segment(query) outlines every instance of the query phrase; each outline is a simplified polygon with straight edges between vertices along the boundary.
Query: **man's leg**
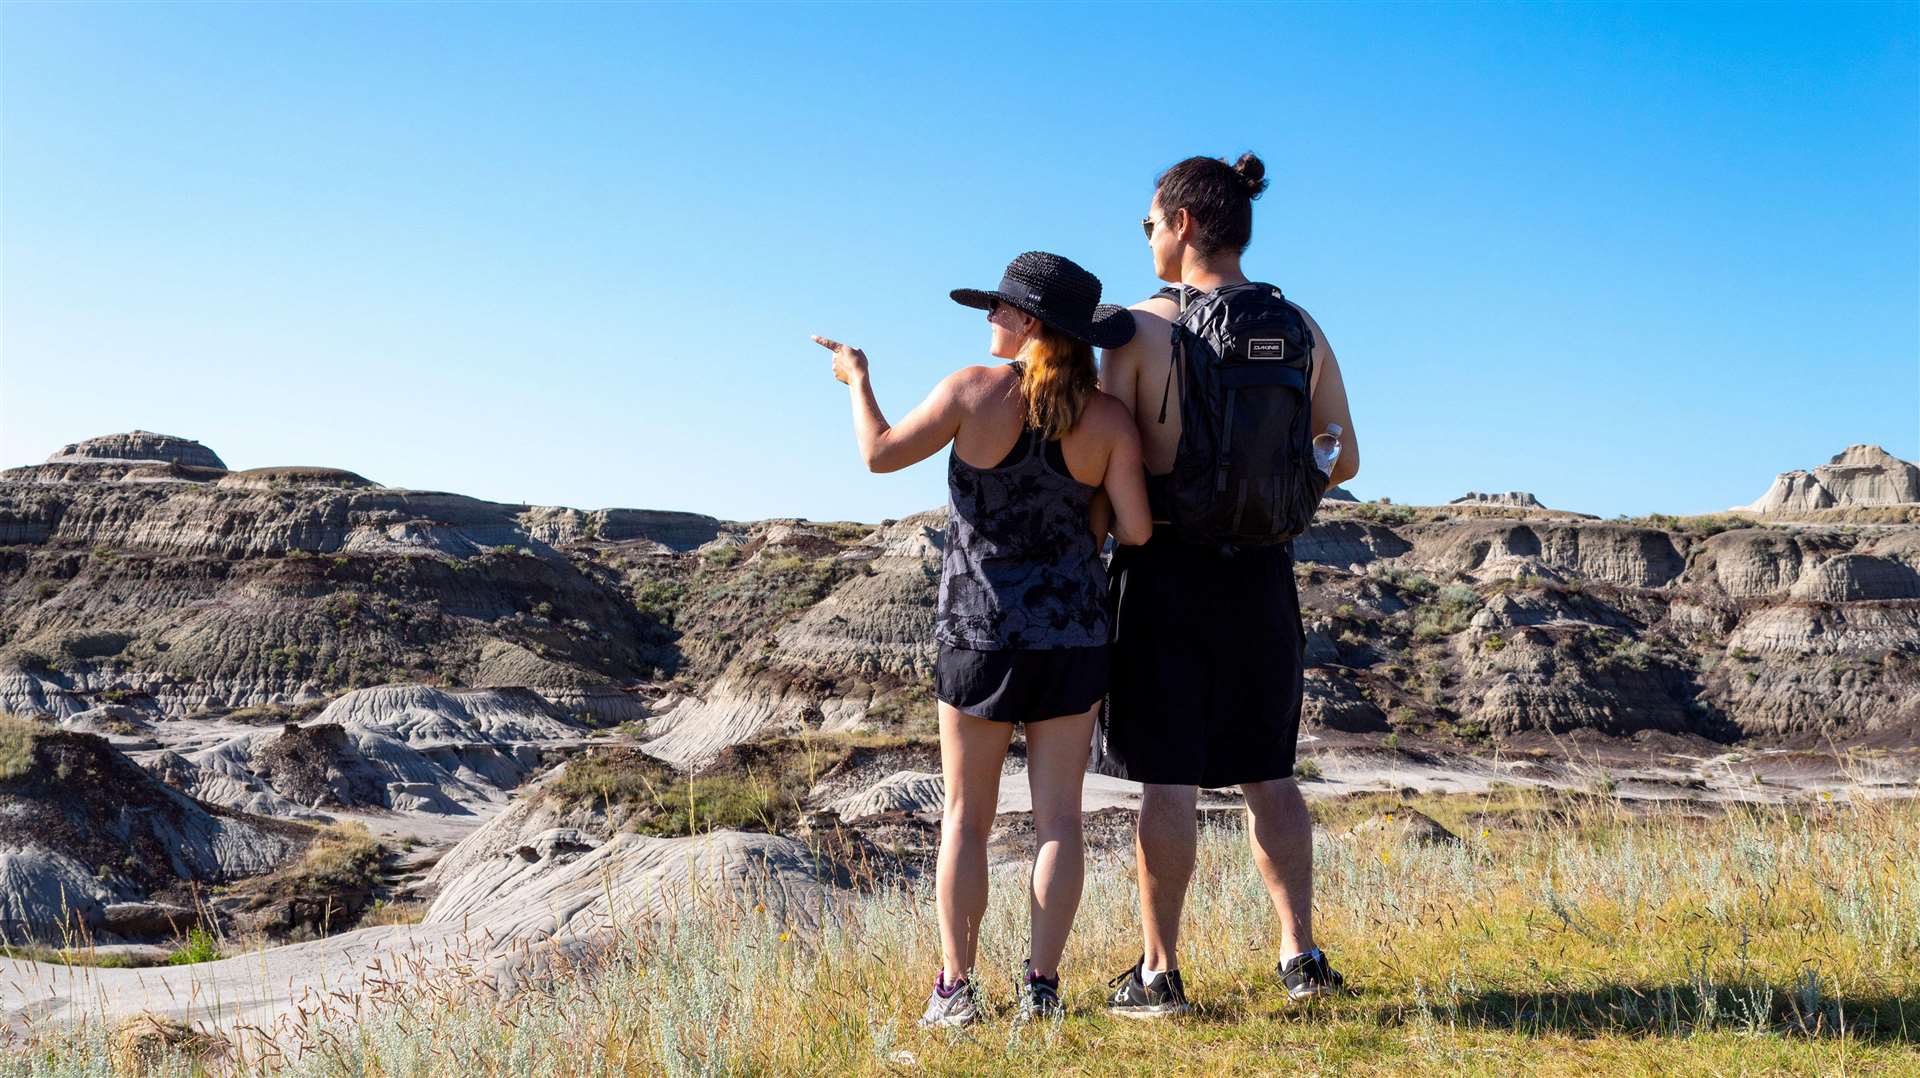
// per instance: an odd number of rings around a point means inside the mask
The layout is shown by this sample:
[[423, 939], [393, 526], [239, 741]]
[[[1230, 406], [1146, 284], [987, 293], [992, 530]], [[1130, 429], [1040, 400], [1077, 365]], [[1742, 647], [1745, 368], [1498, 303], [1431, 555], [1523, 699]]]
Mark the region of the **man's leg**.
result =
[[1083, 809], [1082, 792], [1096, 708], [1080, 715], [1057, 717], [1026, 725], [1026, 742], [1035, 842], [1031, 900], [1031, 957], [1034, 972], [1043, 977], [1054, 978], [1081, 898], [1084, 878]]
[[944, 975], [949, 984], [968, 974], [975, 962], [980, 925], [988, 900], [987, 843], [997, 808], [997, 793], [1002, 764], [1011, 738], [1012, 724], [977, 718], [941, 702], [939, 709], [942, 766], [945, 783], [945, 801], [936, 875], [936, 896], [942, 939]]
[[1195, 863], [1197, 841], [1196, 786], [1145, 784], [1135, 840], [1142, 921], [1144, 963], [1149, 969], [1164, 971], [1178, 968], [1177, 951], [1181, 912]]
[[1312, 869], [1313, 849], [1311, 819], [1302, 796], [1294, 780], [1290, 778], [1241, 785], [1251, 819], [1248, 830], [1254, 860], [1264, 880], [1280, 921], [1282, 958], [1308, 951], [1315, 947], [1312, 930]]

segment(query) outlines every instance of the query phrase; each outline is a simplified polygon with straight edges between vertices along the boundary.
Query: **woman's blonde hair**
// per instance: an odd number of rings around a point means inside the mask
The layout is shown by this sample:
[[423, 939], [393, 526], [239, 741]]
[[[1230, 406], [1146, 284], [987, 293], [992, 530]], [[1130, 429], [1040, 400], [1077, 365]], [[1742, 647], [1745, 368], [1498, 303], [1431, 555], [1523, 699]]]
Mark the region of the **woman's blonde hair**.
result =
[[1058, 439], [1073, 429], [1098, 388], [1098, 378], [1091, 345], [1068, 336], [1041, 322], [1035, 334], [1020, 350], [1019, 357], [1023, 362], [1022, 391], [1026, 401], [1027, 425], [1044, 431], [1048, 440]]

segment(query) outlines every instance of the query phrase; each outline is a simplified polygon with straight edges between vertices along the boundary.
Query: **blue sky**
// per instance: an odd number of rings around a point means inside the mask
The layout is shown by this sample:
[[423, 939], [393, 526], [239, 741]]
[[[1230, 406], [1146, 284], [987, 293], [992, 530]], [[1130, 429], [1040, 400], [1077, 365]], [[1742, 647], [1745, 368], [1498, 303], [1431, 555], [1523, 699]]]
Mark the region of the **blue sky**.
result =
[[1035, 247], [1075, 257], [1127, 303], [1156, 287], [1139, 225], [1158, 170], [1189, 154], [1262, 153], [1274, 185], [1258, 204], [1247, 267], [1313, 311], [1341, 357], [1365, 454], [1356, 494], [1418, 504], [1477, 490], [1532, 490], [1548, 504], [1597, 513], [1703, 512], [1754, 499], [1777, 471], [1815, 465], [1853, 441], [1920, 458], [1920, 8], [1907, 4], [1807, 7], [1544, 5], [1356, 6], [8, 5], [0, 9], [0, 467], [29, 463], [80, 437], [139, 427], [202, 439], [235, 467], [325, 463], [387, 483], [544, 504], [692, 509], [727, 517], [893, 518], [944, 500], [942, 460], [880, 478], [859, 468], [844, 398], [810, 332], [864, 346], [883, 406], [898, 417], [949, 369], [987, 360], [984, 319], [945, 298], [953, 286], [992, 284], [1011, 255]]

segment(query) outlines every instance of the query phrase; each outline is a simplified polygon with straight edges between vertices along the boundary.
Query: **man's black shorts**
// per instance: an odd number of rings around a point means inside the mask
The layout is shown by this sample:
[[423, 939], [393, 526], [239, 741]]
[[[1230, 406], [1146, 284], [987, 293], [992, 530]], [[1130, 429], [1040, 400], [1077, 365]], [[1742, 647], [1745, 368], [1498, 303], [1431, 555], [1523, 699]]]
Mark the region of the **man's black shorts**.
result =
[[1216, 788], [1292, 776], [1303, 693], [1304, 640], [1290, 544], [1259, 548], [1225, 548], [1181, 544], [1162, 527], [1144, 547], [1117, 547], [1108, 572], [1113, 631], [1111, 686], [1097, 752], [1099, 770], [1143, 782]]

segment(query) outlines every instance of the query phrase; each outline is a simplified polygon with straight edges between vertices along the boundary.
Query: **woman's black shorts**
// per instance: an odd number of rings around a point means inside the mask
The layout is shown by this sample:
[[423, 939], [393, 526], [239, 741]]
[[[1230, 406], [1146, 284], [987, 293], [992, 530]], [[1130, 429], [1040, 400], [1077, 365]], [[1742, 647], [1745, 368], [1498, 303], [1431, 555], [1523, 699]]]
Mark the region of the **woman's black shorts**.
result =
[[1109, 650], [1107, 646], [1029, 650], [971, 650], [940, 644], [935, 666], [936, 697], [966, 714], [995, 721], [1028, 722], [1085, 713], [1105, 696], [1109, 677]]
[[1114, 675], [1095, 753], [1096, 770], [1147, 783], [1220, 787], [1290, 777], [1294, 766], [1303, 690], [1304, 644], [1291, 546], [1225, 549], [1179, 543], [1161, 528], [1146, 546], [1117, 548], [1110, 567]]

